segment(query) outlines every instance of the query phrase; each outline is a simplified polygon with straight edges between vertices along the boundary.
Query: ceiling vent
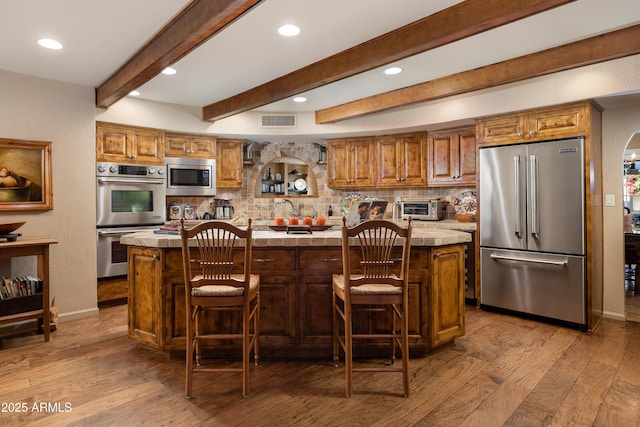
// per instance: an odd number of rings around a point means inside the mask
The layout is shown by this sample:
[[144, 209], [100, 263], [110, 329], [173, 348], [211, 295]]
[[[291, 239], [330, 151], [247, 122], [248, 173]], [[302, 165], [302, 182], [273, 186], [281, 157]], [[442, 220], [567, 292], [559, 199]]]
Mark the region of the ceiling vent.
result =
[[296, 115], [291, 114], [287, 115], [279, 114], [280, 115], [273, 114], [268, 115], [261, 115], [261, 128], [292, 128], [296, 127]]

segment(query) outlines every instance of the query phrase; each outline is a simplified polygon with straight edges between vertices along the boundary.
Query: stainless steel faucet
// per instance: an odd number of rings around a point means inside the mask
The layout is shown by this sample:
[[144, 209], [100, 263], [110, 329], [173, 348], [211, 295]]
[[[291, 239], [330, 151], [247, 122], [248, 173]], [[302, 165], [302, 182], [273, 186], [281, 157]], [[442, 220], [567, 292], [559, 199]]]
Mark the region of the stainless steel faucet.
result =
[[282, 199], [282, 203], [289, 203], [291, 207], [290, 217], [298, 217], [300, 214], [299, 210], [296, 210], [296, 209], [291, 201], [287, 199]]

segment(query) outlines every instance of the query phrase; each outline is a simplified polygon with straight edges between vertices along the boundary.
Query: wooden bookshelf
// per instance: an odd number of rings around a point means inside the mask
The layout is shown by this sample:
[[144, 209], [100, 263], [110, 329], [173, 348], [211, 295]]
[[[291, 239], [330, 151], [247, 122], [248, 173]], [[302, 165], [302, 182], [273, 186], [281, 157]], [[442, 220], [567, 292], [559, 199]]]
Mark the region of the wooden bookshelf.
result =
[[18, 257], [37, 256], [37, 277], [42, 279], [42, 294], [0, 300], [5, 314], [0, 316], [0, 325], [33, 319], [40, 319], [45, 341], [48, 342], [50, 337], [50, 290], [49, 263], [49, 245], [59, 243], [51, 238], [21, 238], [16, 241], [0, 243], [0, 259], [8, 259]]

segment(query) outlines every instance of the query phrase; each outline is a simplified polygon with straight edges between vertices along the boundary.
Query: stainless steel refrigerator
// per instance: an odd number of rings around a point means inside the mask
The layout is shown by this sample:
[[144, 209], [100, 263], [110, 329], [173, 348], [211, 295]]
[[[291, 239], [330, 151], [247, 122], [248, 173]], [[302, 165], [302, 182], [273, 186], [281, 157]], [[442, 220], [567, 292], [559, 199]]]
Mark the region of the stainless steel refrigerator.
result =
[[483, 148], [479, 149], [480, 281], [480, 303], [482, 308], [496, 308], [566, 322], [585, 330], [587, 326], [585, 200], [585, 146], [583, 138], [569, 139]]

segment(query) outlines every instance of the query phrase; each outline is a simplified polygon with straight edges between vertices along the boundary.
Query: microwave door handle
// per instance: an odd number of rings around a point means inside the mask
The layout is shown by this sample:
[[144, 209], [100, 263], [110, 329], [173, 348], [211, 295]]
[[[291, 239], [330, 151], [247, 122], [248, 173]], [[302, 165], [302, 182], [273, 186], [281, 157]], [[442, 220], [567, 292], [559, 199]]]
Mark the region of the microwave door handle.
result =
[[521, 172], [520, 169], [520, 156], [516, 155], [514, 158], [514, 189], [515, 187], [514, 196], [514, 221], [514, 231], [516, 236], [521, 237], [522, 224], [521, 223], [521, 206], [520, 177]]
[[138, 178], [134, 180], [129, 179], [113, 178], [99, 178], [98, 181], [100, 183], [116, 183], [129, 184], [133, 184], [133, 185], [142, 183], [145, 184], [149, 184], [164, 185], [164, 180]]

